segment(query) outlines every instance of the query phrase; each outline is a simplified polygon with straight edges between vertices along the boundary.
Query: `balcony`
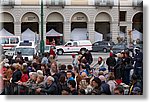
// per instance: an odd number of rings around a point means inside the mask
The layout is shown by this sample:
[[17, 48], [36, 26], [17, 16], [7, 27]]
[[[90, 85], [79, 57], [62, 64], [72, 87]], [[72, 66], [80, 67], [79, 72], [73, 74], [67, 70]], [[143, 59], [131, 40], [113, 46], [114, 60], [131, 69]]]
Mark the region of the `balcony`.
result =
[[133, 0], [132, 4], [134, 8], [135, 7], [143, 7], [143, 0]]
[[0, 4], [3, 6], [9, 6], [13, 7], [15, 4], [15, 0], [0, 0]]
[[98, 7], [113, 7], [114, 5], [114, 0], [95, 0], [95, 6]]
[[65, 0], [50, 0], [52, 1], [46, 0], [46, 5], [47, 7], [51, 6], [60, 7], [64, 8], [65, 4]]

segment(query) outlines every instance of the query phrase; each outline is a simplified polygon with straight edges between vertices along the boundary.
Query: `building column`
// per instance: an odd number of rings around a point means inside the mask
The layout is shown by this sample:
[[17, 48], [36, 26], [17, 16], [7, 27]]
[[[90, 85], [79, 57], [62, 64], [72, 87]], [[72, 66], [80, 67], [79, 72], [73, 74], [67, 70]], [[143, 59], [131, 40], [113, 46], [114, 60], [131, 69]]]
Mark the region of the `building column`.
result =
[[110, 29], [112, 30], [110, 30], [112, 34], [112, 40], [114, 43], [118, 43], [117, 38], [119, 36], [119, 32], [118, 29], [119, 31], [118, 24], [114, 22], [113, 21], [110, 25]]
[[128, 24], [127, 25], [127, 44], [129, 44], [131, 39], [132, 42], [132, 32], [130, 37], [129, 32], [130, 31], [132, 31], [132, 22]]
[[94, 43], [95, 39], [95, 23], [93, 22], [88, 22], [87, 27], [88, 33], [88, 37], [91, 42]]
[[[19, 21], [15, 22], [14, 23], [14, 32], [15, 36], [20, 36], [21, 38], [21, 22]], [[20, 40], [21, 40], [21, 39], [20, 38]]]
[[65, 23], [64, 21], [63, 30], [64, 30], [63, 33], [63, 37], [64, 43], [70, 40], [71, 40], [71, 35], [70, 37], [71, 33], [71, 22], [67, 21]]
[[[43, 38], [46, 45], [46, 22], [43, 22]], [[41, 39], [41, 22], [39, 22], [39, 31], [40, 41]]]

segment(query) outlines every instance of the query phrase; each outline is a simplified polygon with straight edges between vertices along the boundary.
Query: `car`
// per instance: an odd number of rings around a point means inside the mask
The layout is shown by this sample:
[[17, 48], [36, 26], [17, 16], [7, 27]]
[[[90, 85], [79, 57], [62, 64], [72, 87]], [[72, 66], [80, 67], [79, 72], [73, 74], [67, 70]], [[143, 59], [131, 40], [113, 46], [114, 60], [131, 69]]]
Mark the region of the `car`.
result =
[[13, 55], [13, 59], [15, 59], [17, 55], [18, 51], [19, 53], [20, 51], [23, 58], [24, 60], [26, 58], [30, 61], [34, 60], [33, 59], [33, 55], [37, 55], [38, 56], [39, 55], [38, 51], [38, 47], [36, 43], [33, 41], [28, 41], [24, 40], [26, 41], [20, 41], [16, 47], [14, 57]]
[[127, 50], [127, 48], [125, 44], [116, 44], [111, 48], [113, 49], [111, 49], [114, 54], [120, 53], [126, 50]]
[[111, 51], [109, 50], [113, 47], [114, 43], [115, 42], [103, 41], [98, 41], [92, 44], [92, 51], [95, 51], [93, 52], [98, 51], [102, 51], [106, 53], [106, 52]]
[[60, 46], [56, 46], [56, 51], [58, 55], [62, 55], [64, 53], [68, 53], [77, 52], [77, 53], [81, 52], [82, 54], [86, 52], [87, 50], [91, 51], [92, 49], [92, 42], [91, 44], [90, 40], [80, 40], [78, 41], [69, 41], [64, 45]]
[[11, 47], [13, 48], [9, 49], [5, 52], [5, 56], [9, 57], [13, 57], [13, 56], [15, 53], [15, 48], [17, 47]]

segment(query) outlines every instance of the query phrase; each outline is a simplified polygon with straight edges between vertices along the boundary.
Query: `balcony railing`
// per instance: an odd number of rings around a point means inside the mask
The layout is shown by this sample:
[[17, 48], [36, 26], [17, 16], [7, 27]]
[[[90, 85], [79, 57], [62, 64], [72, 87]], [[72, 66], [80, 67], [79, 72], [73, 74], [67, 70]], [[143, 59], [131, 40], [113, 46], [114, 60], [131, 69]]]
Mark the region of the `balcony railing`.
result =
[[114, 6], [114, 0], [95, 0], [95, 6], [102, 7], [109, 6], [110, 7]]
[[14, 6], [15, 4], [15, 0], [0, 0], [0, 4], [3, 6]]
[[133, 0], [132, 5], [135, 7], [142, 7], [143, 5], [143, 0]]
[[65, 3], [65, 0], [50, 0], [52, 1], [46, 0], [46, 6], [60, 6], [64, 7]]

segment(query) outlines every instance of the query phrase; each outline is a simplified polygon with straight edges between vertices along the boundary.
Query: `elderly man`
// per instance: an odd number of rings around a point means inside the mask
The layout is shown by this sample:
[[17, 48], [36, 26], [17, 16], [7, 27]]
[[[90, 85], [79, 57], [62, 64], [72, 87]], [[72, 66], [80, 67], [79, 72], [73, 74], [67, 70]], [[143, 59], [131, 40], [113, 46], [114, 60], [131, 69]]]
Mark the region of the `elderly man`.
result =
[[44, 92], [49, 95], [58, 95], [58, 92], [56, 83], [54, 82], [54, 78], [52, 76], [48, 76], [46, 81], [45, 88], [39, 88], [35, 91], [40, 92]]

